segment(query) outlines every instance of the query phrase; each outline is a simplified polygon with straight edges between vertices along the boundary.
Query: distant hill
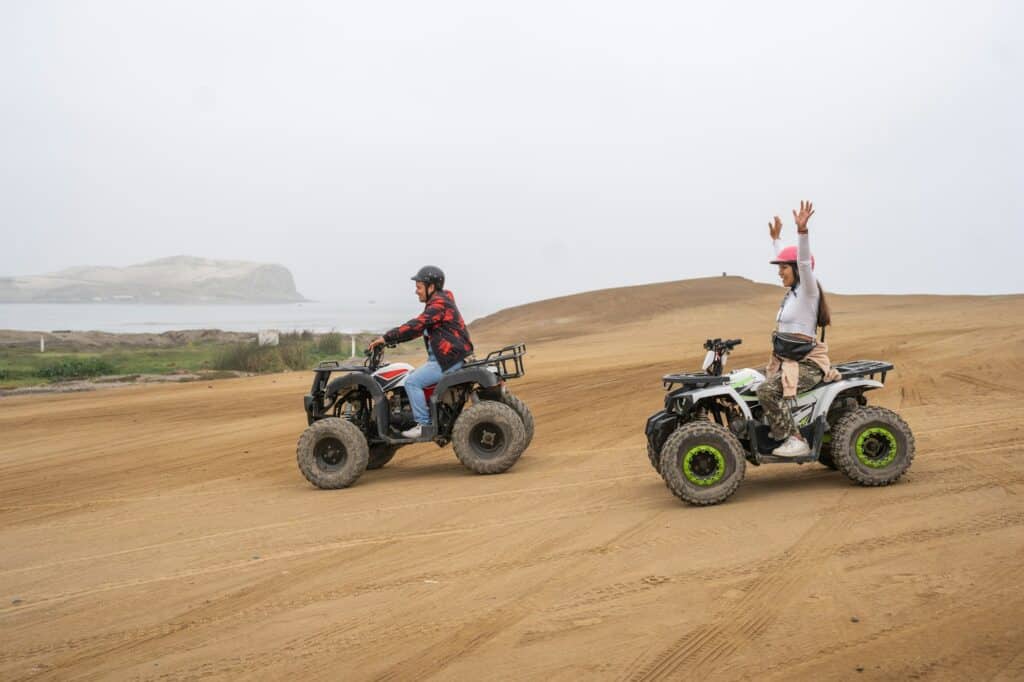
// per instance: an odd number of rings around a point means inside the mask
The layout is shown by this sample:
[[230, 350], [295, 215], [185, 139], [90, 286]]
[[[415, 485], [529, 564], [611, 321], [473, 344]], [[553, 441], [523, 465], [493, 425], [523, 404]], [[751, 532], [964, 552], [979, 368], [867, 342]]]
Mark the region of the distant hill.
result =
[[75, 267], [49, 274], [21, 277], [0, 277], [0, 302], [51, 303], [130, 302], [140, 303], [268, 303], [297, 302], [307, 300], [296, 290], [293, 275], [282, 265], [205, 259], [189, 256], [176, 256], [125, 267]]
[[[549, 342], [595, 334], [607, 336], [615, 330], [633, 325], [657, 322], [651, 333], [666, 333], [665, 318], [671, 318], [682, 328], [699, 329], [701, 334], [729, 334], [731, 330], [751, 323], [768, 332], [774, 327], [777, 310], [785, 291], [781, 285], [758, 283], [742, 277], [726, 276], [701, 278], [599, 290], [544, 300], [505, 309], [473, 321], [470, 328], [474, 335], [506, 341]], [[920, 315], [922, 310], [938, 311], [963, 305], [999, 309], [1009, 301], [1024, 301], [1024, 294], [1001, 295], [839, 294], [826, 288], [834, 325], [830, 334], [854, 324], [865, 324], [860, 316], [903, 311], [908, 315]]]
[[746, 306], [752, 303], [774, 305], [781, 299], [782, 291], [778, 286], [756, 283], [741, 277], [730, 276], [694, 279], [600, 290], [545, 300], [506, 309], [474, 321], [470, 329], [475, 333], [507, 336], [513, 329], [515, 338], [532, 341], [554, 340], [603, 331], [623, 324], [652, 319], [666, 313], [703, 306], [729, 304]]

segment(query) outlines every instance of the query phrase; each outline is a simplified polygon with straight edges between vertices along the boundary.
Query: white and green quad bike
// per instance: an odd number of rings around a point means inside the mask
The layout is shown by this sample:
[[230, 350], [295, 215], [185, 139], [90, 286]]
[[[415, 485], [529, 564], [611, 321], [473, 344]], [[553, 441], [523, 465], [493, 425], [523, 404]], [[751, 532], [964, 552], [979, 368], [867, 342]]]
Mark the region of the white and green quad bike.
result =
[[867, 486], [889, 485], [899, 479], [910, 466], [915, 452], [914, 436], [908, 424], [892, 410], [867, 405], [866, 391], [882, 388], [892, 363], [862, 359], [833, 366], [843, 379], [817, 385], [796, 397], [793, 415], [812, 452], [799, 458], [779, 457], [770, 453], [781, 443], [772, 439], [755, 391], [766, 377], [755, 369], [741, 369], [722, 375], [728, 356], [741, 339], [708, 339], [703, 346], [707, 351], [702, 372], [664, 375], [663, 382], [667, 391], [664, 409], [649, 417], [646, 427], [648, 457], [674, 495], [695, 506], [721, 503], [734, 493], [744, 476], [747, 461], [753, 464], [817, 462], [840, 471], [856, 483]]

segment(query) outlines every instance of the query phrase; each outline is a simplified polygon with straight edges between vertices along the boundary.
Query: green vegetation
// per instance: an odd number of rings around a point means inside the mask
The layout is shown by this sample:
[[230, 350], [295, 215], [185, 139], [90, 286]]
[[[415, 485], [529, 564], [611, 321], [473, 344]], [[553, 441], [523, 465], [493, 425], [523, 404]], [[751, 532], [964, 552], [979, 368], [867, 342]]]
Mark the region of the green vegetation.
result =
[[328, 356], [340, 356], [343, 352], [342, 347], [343, 339], [342, 334], [335, 332], [331, 332], [321, 336], [317, 344], [317, 350], [321, 355]]
[[259, 347], [256, 341], [233, 344], [221, 347], [213, 362], [213, 368], [220, 370], [234, 370], [247, 372], [260, 373], [281, 371], [284, 366], [277, 347]]
[[[279, 345], [275, 347], [260, 347], [253, 341], [222, 346], [212, 366], [220, 370], [232, 370], [259, 373], [281, 371], [285, 369], [296, 370], [309, 369], [321, 360], [332, 358], [348, 358], [348, 353], [343, 349], [349, 337], [336, 332], [327, 333], [318, 337], [310, 331], [283, 333], [279, 337]], [[357, 335], [357, 349], [363, 349], [373, 337], [372, 335]]]
[[[0, 389], [37, 385], [76, 379], [91, 379], [113, 375], [171, 374], [192, 373], [200, 374], [206, 379], [234, 376], [233, 372], [262, 373], [309, 369], [323, 359], [347, 359], [350, 348], [350, 336], [335, 332], [317, 335], [309, 331], [280, 334], [280, 344], [275, 347], [259, 347], [256, 342], [193, 344], [164, 348], [112, 348], [93, 351], [77, 351], [51, 350], [41, 354], [36, 347], [0, 348]], [[364, 348], [373, 335], [359, 335], [357, 339], [357, 350]]]
[[115, 374], [115, 367], [108, 361], [99, 357], [70, 357], [39, 367], [36, 374], [42, 378], [57, 379], [70, 379], [96, 377], [97, 376]]

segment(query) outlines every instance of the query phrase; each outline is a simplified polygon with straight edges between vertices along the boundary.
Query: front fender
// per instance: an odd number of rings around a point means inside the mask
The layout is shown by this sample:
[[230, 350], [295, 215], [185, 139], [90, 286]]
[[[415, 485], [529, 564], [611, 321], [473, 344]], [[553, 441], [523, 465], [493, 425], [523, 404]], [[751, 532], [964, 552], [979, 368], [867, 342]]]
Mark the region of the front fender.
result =
[[325, 411], [333, 402], [336, 397], [350, 389], [358, 386], [364, 388], [373, 400], [377, 425], [382, 426], [381, 433], [383, 437], [388, 421], [388, 407], [383, 391], [377, 382], [369, 375], [357, 372], [346, 373], [328, 382], [331, 373], [328, 371], [316, 372], [311, 393], [304, 396], [304, 403], [309, 423], [317, 420], [326, 416]]
[[720, 385], [703, 388], [693, 389], [684, 389], [669, 394], [669, 398], [684, 398], [690, 401], [691, 406], [696, 405], [703, 400], [722, 396], [726, 397], [736, 405], [746, 419], [752, 419], [753, 416], [747, 404], [733, 388], [727, 385]]
[[660, 452], [664, 443], [677, 427], [682, 417], [678, 414], [668, 410], [662, 410], [651, 416], [647, 421], [645, 429], [645, 433], [647, 437], [648, 444], [654, 452]]
[[325, 388], [325, 397], [330, 399], [339, 395], [354, 387], [359, 386], [365, 388], [374, 400], [383, 399], [384, 395], [383, 391], [378, 383], [369, 375], [361, 373], [347, 373], [332, 380]]

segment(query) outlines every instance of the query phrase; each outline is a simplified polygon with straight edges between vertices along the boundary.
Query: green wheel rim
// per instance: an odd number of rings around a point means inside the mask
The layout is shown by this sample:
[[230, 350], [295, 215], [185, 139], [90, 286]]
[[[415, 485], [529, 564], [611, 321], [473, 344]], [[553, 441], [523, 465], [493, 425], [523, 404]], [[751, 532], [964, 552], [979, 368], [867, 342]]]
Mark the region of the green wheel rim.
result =
[[726, 471], [726, 465], [725, 458], [719, 450], [709, 445], [698, 445], [687, 451], [683, 458], [683, 472], [688, 482], [699, 486], [706, 487], [714, 485], [724, 478]]
[[889, 429], [882, 427], [873, 427], [864, 430], [857, 438], [855, 445], [856, 453], [858, 460], [867, 467], [878, 469], [890, 465], [896, 458], [898, 454], [898, 443], [896, 437]]

